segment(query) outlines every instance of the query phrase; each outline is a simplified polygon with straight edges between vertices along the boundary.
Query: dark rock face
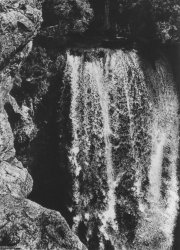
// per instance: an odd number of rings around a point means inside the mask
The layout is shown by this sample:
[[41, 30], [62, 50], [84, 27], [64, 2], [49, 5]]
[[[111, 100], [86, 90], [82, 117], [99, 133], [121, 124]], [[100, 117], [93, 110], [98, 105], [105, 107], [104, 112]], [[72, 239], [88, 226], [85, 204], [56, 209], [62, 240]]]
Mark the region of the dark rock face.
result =
[[[63, 53], [46, 50], [41, 47], [34, 47], [28, 58], [25, 61], [21, 69], [21, 76], [22, 82], [21, 86], [15, 85], [11, 93], [20, 105], [24, 105], [28, 108], [30, 116], [30, 121], [32, 132], [28, 134], [27, 126], [22, 119], [17, 119], [17, 121], [11, 122], [13, 127], [13, 132], [15, 136], [15, 146], [18, 158], [31, 172], [34, 182], [33, 190], [30, 196], [34, 201], [39, 202], [46, 207], [58, 210], [65, 216], [68, 222], [72, 225], [72, 216], [68, 210], [68, 207], [71, 203], [71, 195], [69, 192], [71, 188], [72, 178], [68, 169], [68, 149], [71, 144], [71, 127], [69, 115], [70, 111], [70, 87], [62, 82], [62, 72], [64, 69], [66, 57]], [[57, 189], [59, 198], [57, 200]]]

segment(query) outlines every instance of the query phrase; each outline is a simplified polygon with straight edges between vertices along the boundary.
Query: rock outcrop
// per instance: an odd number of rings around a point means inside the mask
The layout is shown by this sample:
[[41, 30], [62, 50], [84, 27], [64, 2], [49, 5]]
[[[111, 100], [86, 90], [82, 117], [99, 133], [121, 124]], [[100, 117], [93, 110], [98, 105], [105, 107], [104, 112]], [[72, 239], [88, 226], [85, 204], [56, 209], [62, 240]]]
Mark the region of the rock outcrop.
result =
[[14, 84], [20, 83], [19, 72], [23, 61], [32, 49], [32, 40], [39, 30], [42, 21], [41, 10], [41, 6], [40, 2], [33, 0], [7, 0], [2, 0], [0, 4], [0, 21], [1, 25], [0, 30], [0, 248], [3, 247], [23, 249], [76, 249], [86, 249], [76, 236], [72, 232], [64, 218], [57, 212], [43, 208], [43, 207], [25, 198], [32, 190], [33, 182], [28, 170], [24, 168], [21, 162], [17, 160], [14, 145], [14, 137], [10, 123], [11, 117], [8, 117], [7, 110], [9, 106], [14, 114], [22, 120], [26, 126], [26, 128], [31, 134], [31, 119], [28, 112], [28, 108], [19, 106], [14, 98], [10, 93]]

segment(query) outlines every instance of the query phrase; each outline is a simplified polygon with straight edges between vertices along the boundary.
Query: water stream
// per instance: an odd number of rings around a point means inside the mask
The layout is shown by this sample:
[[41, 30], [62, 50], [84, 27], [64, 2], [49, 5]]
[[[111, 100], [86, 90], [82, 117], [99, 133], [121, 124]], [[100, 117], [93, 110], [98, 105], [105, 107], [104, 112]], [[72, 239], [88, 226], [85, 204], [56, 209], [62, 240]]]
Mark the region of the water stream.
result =
[[71, 171], [74, 178], [73, 190], [74, 198], [74, 229], [90, 250], [109, 249], [146, 250], [171, 249], [173, 238], [173, 231], [177, 216], [178, 202], [177, 164], [179, 132], [178, 101], [170, 68], [166, 60], [162, 58], [156, 61], [154, 66], [141, 58], [136, 51], [125, 52], [121, 50], [92, 49], [88, 51], [75, 52], [67, 51], [67, 62], [65, 76], [69, 78], [69, 82], [71, 86], [71, 115], [73, 137], [72, 146], [69, 152]]

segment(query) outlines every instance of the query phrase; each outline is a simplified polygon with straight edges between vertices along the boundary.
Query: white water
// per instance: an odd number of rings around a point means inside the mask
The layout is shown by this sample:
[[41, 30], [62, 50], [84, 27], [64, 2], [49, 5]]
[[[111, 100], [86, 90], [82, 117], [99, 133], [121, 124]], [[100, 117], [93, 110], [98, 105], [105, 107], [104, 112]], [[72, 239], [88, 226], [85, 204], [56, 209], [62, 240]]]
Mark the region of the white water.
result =
[[[149, 72], [152, 78], [152, 81], [155, 85], [156, 92], [154, 97], [155, 105], [153, 108], [152, 125], [149, 130], [152, 138], [151, 145], [152, 148], [151, 153], [151, 162], [149, 172], [149, 179], [150, 183], [148, 200], [150, 205], [149, 211], [147, 210], [144, 216], [146, 223], [149, 219], [148, 218], [150, 215], [151, 220], [143, 226], [142, 230], [144, 230], [143, 236], [149, 240], [157, 235], [160, 235], [160, 239], [163, 238], [161, 244], [158, 249], [170, 249], [173, 242], [173, 232], [176, 219], [179, 199], [178, 194], [177, 169], [178, 146], [179, 136], [179, 121], [178, 112], [179, 104], [176, 95], [174, 91], [172, 77], [167, 66], [164, 61], [159, 61], [156, 65], [157, 73], [153, 74]], [[164, 167], [163, 162], [164, 157], [168, 158], [169, 162], [167, 170], [169, 176], [167, 179], [162, 177], [162, 172]], [[167, 190], [165, 197], [161, 197], [162, 181], [166, 182]], [[144, 226], [147, 228], [145, 232]], [[164, 235], [162, 237], [162, 231]]]
[[[144, 65], [144, 71], [141, 67], [141, 62], [135, 51], [130, 52], [116, 51], [103, 51], [104, 55], [100, 57], [97, 52], [93, 50], [78, 56], [67, 54], [67, 65], [65, 77], [70, 77], [71, 89], [72, 93], [71, 112], [73, 139], [70, 155], [72, 170], [75, 176], [74, 187], [74, 200], [76, 205], [75, 228], [83, 221], [87, 227], [86, 240], [91, 239], [96, 224], [99, 230], [98, 235], [100, 244], [99, 249], [105, 249], [104, 240], [109, 240], [116, 249], [144, 250], [161, 249], [166, 250], [170, 249], [173, 241], [173, 231], [177, 215], [178, 201], [178, 188], [176, 168], [178, 153], [178, 130], [179, 126], [178, 109], [178, 102], [168, 64], [163, 60], [156, 61], [156, 70], [152, 69], [150, 65]], [[135, 237], [127, 243], [127, 236], [130, 229], [127, 227], [128, 221], [123, 224], [126, 213], [136, 220], [136, 226], [132, 227]], [[164, 164], [164, 157], [169, 160]], [[85, 60], [88, 54], [89, 59]], [[148, 183], [144, 182], [147, 178]], [[122, 217], [120, 220], [119, 213]], [[166, 175], [162, 174], [166, 171]]]
[[110, 118], [109, 115], [109, 105], [108, 90], [106, 84], [105, 86], [103, 71], [102, 62], [97, 62], [93, 63], [89, 63], [88, 62], [87, 67], [90, 77], [90, 81], [95, 83], [99, 97], [103, 121], [104, 140], [105, 144], [105, 153], [107, 177], [107, 181], [108, 187], [110, 187], [108, 192], [107, 195], [107, 209], [99, 216], [103, 224], [100, 230], [104, 235], [107, 240], [109, 240], [109, 237], [107, 233], [106, 234], [106, 229], [108, 222], [112, 224], [114, 230], [117, 231], [117, 226], [115, 221], [116, 217], [115, 208], [116, 203], [115, 192], [115, 182], [113, 166], [112, 157], [112, 146], [110, 140], [110, 136], [112, 135]]

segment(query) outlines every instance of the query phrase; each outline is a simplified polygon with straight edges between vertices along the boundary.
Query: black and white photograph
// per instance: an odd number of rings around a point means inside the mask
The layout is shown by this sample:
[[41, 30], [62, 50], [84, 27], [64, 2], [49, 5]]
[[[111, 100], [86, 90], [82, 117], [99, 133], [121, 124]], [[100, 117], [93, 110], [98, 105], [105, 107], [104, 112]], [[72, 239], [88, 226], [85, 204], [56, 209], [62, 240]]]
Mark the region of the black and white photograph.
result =
[[180, 250], [180, 74], [180, 0], [0, 0], [0, 250]]

